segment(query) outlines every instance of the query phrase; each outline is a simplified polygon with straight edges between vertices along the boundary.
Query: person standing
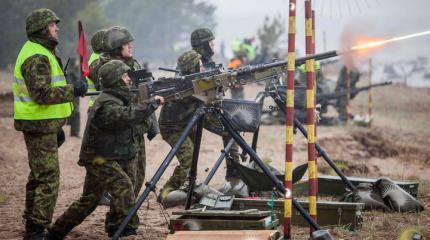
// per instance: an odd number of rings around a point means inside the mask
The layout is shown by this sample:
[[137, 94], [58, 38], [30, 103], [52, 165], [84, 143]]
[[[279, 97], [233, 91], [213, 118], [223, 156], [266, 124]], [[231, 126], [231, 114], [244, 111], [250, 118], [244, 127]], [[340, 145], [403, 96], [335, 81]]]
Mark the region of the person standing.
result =
[[30, 171], [26, 188], [25, 210], [23, 217], [25, 221], [25, 230], [24, 239], [44, 239], [45, 229], [51, 222], [52, 217], [58, 194], [59, 181], [60, 175], [58, 159], [58, 148], [64, 141], [64, 133], [62, 127], [73, 110], [72, 102], [74, 97], [84, 95], [87, 90], [86, 84], [80, 81], [73, 85], [67, 83], [63, 71], [61, 61], [56, 55], [55, 50], [58, 43], [59, 28], [57, 24], [61, 21], [51, 9], [39, 9], [31, 12], [26, 19], [26, 31], [28, 39], [18, 54], [14, 70], [13, 92], [14, 98], [14, 125], [16, 130], [22, 131], [27, 148]]
[[[115, 59], [122, 61], [129, 66], [132, 71], [143, 69], [136, 59], [133, 58], [133, 44], [134, 38], [127, 28], [116, 26], [107, 29], [103, 39], [103, 46], [106, 52], [102, 53], [99, 58], [90, 65], [90, 77], [93, 79], [99, 79], [97, 75], [98, 70], [105, 62]], [[135, 187], [136, 196], [138, 195], [145, 179], [146, 163], [146, 155], [144, 134], [147, 134], [148, 140], [152, 140], [160, 131], [156, 117], [154, 112], [146, 121], [141, 123], [137, 126], [137, 130], [139, 133], [140, 138], [138, 139], [140, 147], [139, 149]], [[105, 88], [101, 85], [101, 89]], [[137, 82], [132, 84], [137, 85]]]
[[[112, 237], [135, 203], [135, 197], [133, 179], [139, 149], [139, 145], [136, 127], [147, 119], [157, 108], [159, 104], [163, 104], [164, 98], [157, 96], [150, 99], [140, 99], [136, 104], [132, 101], [134, 96], [130, 91], [131, 80], [127, 72], [131, 69], [120, 60], [111, 60], [99, 69], [100, 80], [103, 86], [103, 91], [89, 111], [87, 123], [80, 152], [79, 165], [85, 167], [86, 173], [82, 196], [69, 207], [56, 221], [49, 230], [48, 239], [62, 239], [96, 209], [100, 198], [105, 191], [109, 192], [112, 197], [110, 211], [106, 218], [108, 236]], [[136, 213], [120, 236], [136, 235], [139, 220]]]
[[[192, 49], [201, 55], [201, 59], [203, 66], [206, 71], [210, 70], [216, 67], [216, 65], [212, 58], [214, 54], [214, 40], [215, 38], [211, 30], [207, 28], [198, 28], [192, 32], [190, 37]], [[227, 171], [226, 172], [226, 180], [230, 182], [232, 186], [238, 182], [239, 176], [236, 170], [233, 165], [232, 161], [239, 162], [239, 148], [236, 142], [230, 149], [230, 151], [226, 158]], [[206, 115], [204, 127], [208, 130], [218, 135], [222, 136], [224, 147], [227, 145], [231, 137], [227, 132], [222, 130], [223, 128], [219, 120], [211, 115]]]
[[[80, 138], [80, 111], [79, 107], [80, 103], [80, 96], [78, 96], [73, 98], [73, 106], [74, 108], [71, 116], [68, 120], [68, 125], [70, 125], [70, 136], [76, 137]], [[79, 81], [83, 81], [81, 77], [79, 64], [79, 60], [75, 58], [70, 58], [71, 65], [70, 65], [69, 69], [67, 69], [66, 77], [69, 83], [74, 84], [78, 84], [75, 82]]]
[[[102, 30], [96, 31], [91, 38], [91, 46], [93, 50], [92, 55], [91, 53], [88, 63], [90, 67], [93, 62], [94, 62], [99, 59], [101, 53], [104, 52], [103, 39], [106, 32], [106, 31], [107, 30], [103, 29]], [[99, 91], [100, 89], [100, 84], [97, 79], [92, 79], [89, 77], [87, 77], [88, 87], [88, 92], [92, 92]], [[89, 103], [90, 104], [88, 104], [90, 108], [92, 107], [96, 98], [96, 96], [90, 96]]]
[[[202, 106], [203, 104], [200, 100], [192, 96], [181, 99], [173, 100], [165, 104], [160, 110], [159, 124], [162, 138], [172, 147], [176, 144], [186, 126], [198, 108]], [[177, 151], [176, 156], [179, 162], [179, 165], [175, 167], [172, 175], [161, 189], [157, 199], [160, 203], [164, 202], [169, 192], [179, 189], [186, 181], [188, 172], [191, 166], [193, 153], [195, 132], [192, 131]], [[201, 55], [194, 50], [190, 50], [179, 56], [177, 62], [177, 68], [181, 76], [200, 72], [204, 71], [203, 65], [201, 59]]]

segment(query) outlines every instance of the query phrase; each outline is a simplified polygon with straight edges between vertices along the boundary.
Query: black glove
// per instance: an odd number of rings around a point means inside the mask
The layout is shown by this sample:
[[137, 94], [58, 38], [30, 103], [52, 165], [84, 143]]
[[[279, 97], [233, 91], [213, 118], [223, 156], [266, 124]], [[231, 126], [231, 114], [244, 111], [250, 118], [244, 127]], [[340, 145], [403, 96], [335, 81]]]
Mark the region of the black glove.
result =
[[75, 97], [82, 96], [86, 93], [88, 88], [88, 84], [87, 84], [86, 80], [82, 80], [80, 81], [76, 81], [74, 84], [74, 95]]
[[57, 143], [58, 149], [65, 141], [65, 134], [62, 128], [60, 128], [60, 129], [57, 133]]
[[156, 116], [153, 112], [149, 118], [148, 120], [149, 130], [147, 132], [147, 137], [150, 142], [153, 138], [155, 138], [158, 133], [160, 133], [160, 129], [157, 120]]
[[147, 137], [150, 142], [153, 138], [155, 138], [158, 133], [159, 132], [153, 131], [149, 130], [151, 131], [147, 132]]

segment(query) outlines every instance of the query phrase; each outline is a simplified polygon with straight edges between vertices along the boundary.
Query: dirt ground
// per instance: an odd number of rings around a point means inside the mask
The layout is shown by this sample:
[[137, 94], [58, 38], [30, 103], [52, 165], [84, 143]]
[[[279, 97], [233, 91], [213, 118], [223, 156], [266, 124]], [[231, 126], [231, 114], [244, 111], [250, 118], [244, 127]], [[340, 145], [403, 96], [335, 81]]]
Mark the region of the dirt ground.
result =
[[[397, 86], [374, 89], [374, 119], [372, 129], [350, 126], [318, 127], [318, 140], [332, 158], [341, 165], [347, 174], [356, 176], [371, 177], [385, 176], [398, 180], [415, 180], [420, 182], [419, 200], [424, 204], [426, 210], [418, 214], [383, 213], [379, 212], [364, 212], [363, 229], [351, 233], [340, 226], [330, 228], [332, 234], [335, 239], [396, 239], [400, 232], [407, 227], [419, 227], [425, 237], [430, 238], [430, 169], [426, 166], [430, 165], [430, 150], [429, 145], [430, 129], [427, 125], [430, 114], [430, 90], [414, 89]], [[1, 72], [0, 80], [0, 166], [0, 239], [21, 239], [24, 227], [22, 219], [25, 197], [25, 186], [29, 170], [26, 150], [22, 134], [13, 129], [12, 106], [10, 91], [10, 74]], [[68, 137], [65, 143], [60, 149], [61, 186], [54, 216], [54, 220], [75, 200], [80, 196], [85, 173], [84, 169], [77, 164], [81, 138]], [[138, 212], [141, 222], [136, 239], [164, 239], [168, 231], [166, 218], [170, 216], [172, 209], [165, 211], [157, 203], [155, 193], [151, 195]], [[283, 126], [262, 126], [257, 151], [264, 160], [270, 161], [272, 166], [283, 169], [285, 132]], [[104, 218], [108, 208], [101, 206], [80, 225], [71, 232], [67, 239], [107, 239], [104, 230]], [[204, 179], [220, 151], [222, 144], [220, 137], [204, 131], [199, 167], [198, 180]], [[169, 145], [158, 136], [152, 141], [147, 143], [147, 167], [146, 180], [150, 179], [170, 149]], [[294, 166], [306, 161], [306, 140], [297, 133], [294, 143]], [[352, 104], [353, 112], [365, 114], [367, 110], [367, 94], [362, 92]], [[308, 228], [294, 227], [293, 232], [294, 239], [308, 239]], [[211, 183], [216, 187], [222, 186], [225, 168], [223, 164]], [[162, 186], [178, 163], [175, 159], [156, 186]], [[248, 86], [246, 90], [246, 97], [252, 99], [262, 86]], [[86, 118], [86, 99], [80, 108], [83, 124]], [[330, 173], [330, 169], [322, 163], [319, 169], [324, 173]], [[251, 139], [251, 134], [244, 134], [247, 141]], [[64, 128], [69, 134], [69, 126]]]

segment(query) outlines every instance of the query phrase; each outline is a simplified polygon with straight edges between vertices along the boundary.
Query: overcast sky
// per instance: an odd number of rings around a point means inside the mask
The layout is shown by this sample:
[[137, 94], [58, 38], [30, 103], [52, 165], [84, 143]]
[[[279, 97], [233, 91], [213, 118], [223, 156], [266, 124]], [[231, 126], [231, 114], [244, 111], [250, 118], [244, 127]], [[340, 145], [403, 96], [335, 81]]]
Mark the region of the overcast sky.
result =
[[[430, 0], [312, 0], [316, 14], [316, 26], [317, 52], [323, 51], [323, 32], [327, 33], [326, 50], [338, 49], [339, 45], [339, 39], [345, 28], [352, 32], [373, 37], [389, 38], [424, 31], [430, 31]], [[271, 17], [281, 13], [284, 17], [284, 21], [288, 21], [288, 0], [206, 0], [217, 7], [216, 14], [218, 25], [216, 29], [216, 44], [220, 45], [223, 40], [228, 48], [233, 38], [241, 38], [255, 36], [258, 28], [262, 26], [265, 16]], [[377, 53], [376, 58], [383, 59], [397, 60], [404, 57], [411, 58], [420, 55], [430, 55], [430, 34], [419, 39], [409, 40], [394, 44]], [[297, 0], [297, 30], [296, 45], [303, 54], [304, 51], [304, 0]]]

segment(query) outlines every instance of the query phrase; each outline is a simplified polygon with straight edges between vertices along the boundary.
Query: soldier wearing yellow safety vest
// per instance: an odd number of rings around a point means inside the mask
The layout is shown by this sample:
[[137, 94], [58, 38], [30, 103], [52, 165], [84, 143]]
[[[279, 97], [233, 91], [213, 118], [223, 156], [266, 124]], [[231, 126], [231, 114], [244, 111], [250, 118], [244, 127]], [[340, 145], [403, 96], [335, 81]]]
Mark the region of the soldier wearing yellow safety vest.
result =
[[[88, 63], [90, 66], [95, 60], [99, 59], [100, 55], [103, 51], [103, 42], [104, 34], [106, 33], [106, 29], [102, 29], [94, 33], [91, 39], [91, 47], [92, 45], [93, 52], [90, 56]], [[87, 79], [88, 85], [88, 92], [93, 92], [99, 90], [100, 90], [100, 85], [97, 80], [98, 79], [92, 80], [92, 79], [88, 77]], [[89, 107], [92, 107], [94, 103], [96, 96], [91, 96], [89, 102]]]
[[25, 225], [25, 232], [24, 239], [45, 239], [45, 229], [51, 222], [58, 194], [59, 180], [58, 148], [64, 141], [64, 133], [61, 128], [73, 110], [72, 102], [74, 96], [83, 96], [87, 89], [86, 82], [80, 81], [74, 85], [68, 84], [63, 73], [61, 61], [55, 54], [55, 48], [58, 43], [58, 28], [57, 24], [60, 20], [53, 11], [46, 9], [39, 9], [30, 13], [26, 20], [26, 31], [28, 39], [20, 51], [15, 64], [13, 85], [14, 107], [14, 122], [16, 130], [23, 132], [28, 154], [30, 170], [26, 187], [26, 198], [24, 215]]

